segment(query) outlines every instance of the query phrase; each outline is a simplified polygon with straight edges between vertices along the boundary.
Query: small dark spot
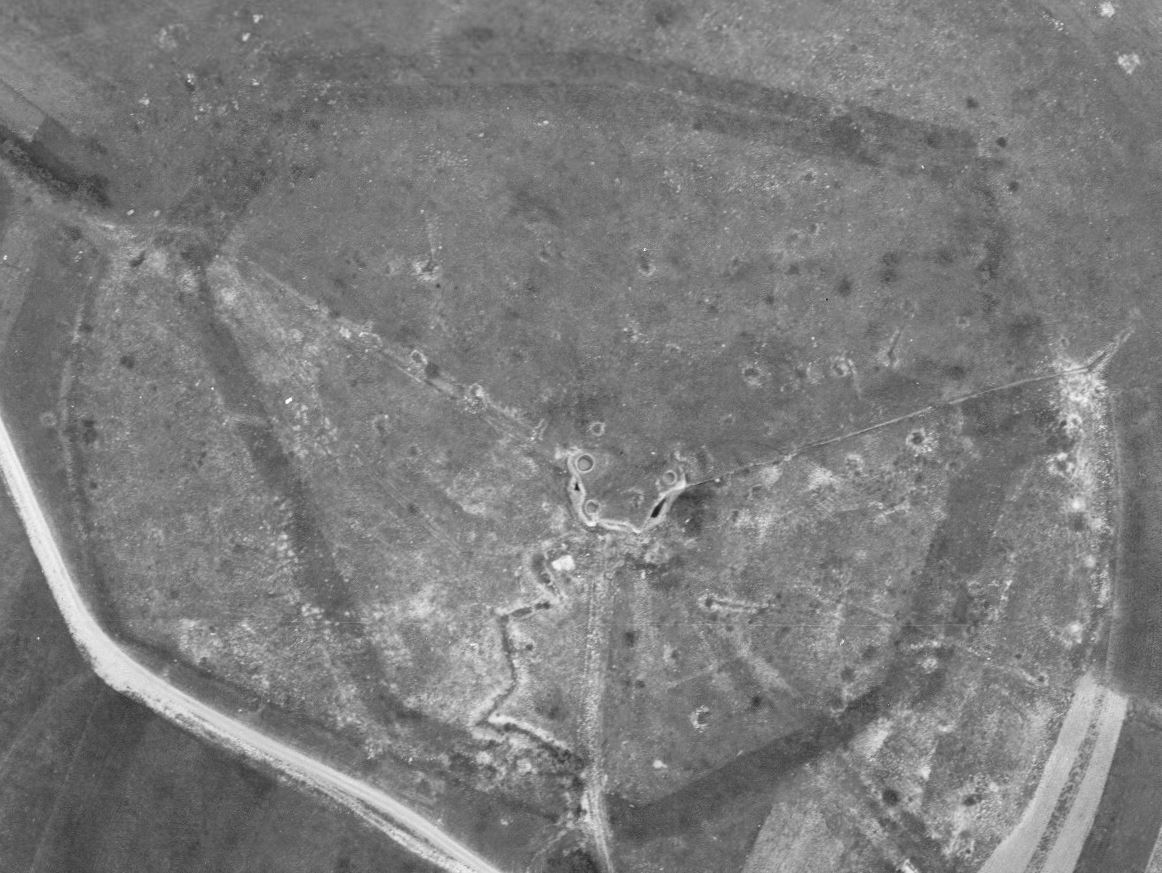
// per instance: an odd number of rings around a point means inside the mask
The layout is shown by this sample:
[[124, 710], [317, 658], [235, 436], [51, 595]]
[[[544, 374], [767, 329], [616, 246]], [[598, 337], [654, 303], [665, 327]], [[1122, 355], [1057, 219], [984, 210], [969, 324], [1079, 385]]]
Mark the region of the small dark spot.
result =
[[1015, 180], [1011, 180], [1007, 185], [1008, 190], [1014, 193], [1018, 191], [1020, 187], [1019, 181]]
[[1043, 324], [1042, 319], [1034, 313], [1026, 312], [1015, 317], [1006, 328], [1009, 338], [1017, 345], [1027, 344], [1039, 334]]
[[842, 667], [840, 673], [840, 677], [843, 682], [848, 683], [852, 682], [855, 677], [855, 670], [849, 665]]
[[760, 695], [757, 694], [751, 697], [750, 704], [750, 709], [755, 710], [761, 708], [764, 702], [764, 698]]
[[588, 853], [580, 849], [573, 849], [567, 852], [550, 857], [545, 867], [545, 873], [599, 873], [599, 868], [597, 864]]
[[980, 799], [978, 795], [974, 794], [970, 794], [963, 797], [962, 804], [966, 807], [971, 807], [976, 805]]
[[653, 18], [654, 22], [658, 27], [663, 28], [669, 27], [678, 19], [680, 12], [676, 7], [668, 4], [663, 4], [656, 7], [653, 12]]
[[633, 630], [626, 630], [623, 635], [623, 642], [628, 647], [632, 647], [636, 646], [637, 638], [637, 632]]
[[896, 806], [900, 801], [900, 795], [894, 788], [885, 788], [881, 793], [881, 798], [884, 804], [888, 806]]
[[797, 263], [793, 263], [788, 266], [786, 273], [789, 275], [799, 275], [801, 271], [801, 266]]
[[440, 368], [433, 362], [429, 361], [424, 368], [424, 376], [429, 379], [437, 379], [441, 374]]
[[996, 146], [1003, 148], [1007, 147], [1008, 142], [1006, 136], [1000, 136], [995, 140]]
[[132, 354], [125, 354], [120, 357], [119, 362], [121, 366], [127, 369], [133, 369], [135, 366], [135, 356]]
[[495, 31], [491, 28], [484, 26], [473, 26], [465, 29], [462, 33], [466, 40], [474, 46], [479, 46], [492, 40], [496, 37]]
[[129, 266], [132, 268], [137, 268], [144, 262], [146, 255], [145, 250], [140, 253], [129, 261]]
[[853, 284], [850, 278], [845, 275], [838, 282], [836, 290], [839, 296], [845, 298], [850, 296], [853, 290]]
[[1069, 524], [1071, 529], [1076, 532], [1081, 532], [1086, 530], [1088, 525], [1084, 513], [1072, 513], [1069, 518]]
[[713, 502], [711, 489], [707, 487], [694, 487], [680, 493], [671, 506], [671, 514], [687, 535], [696, 536], [700, 534], [712, 515]]
[[965, 99], [965, 104], [968, 109], [977, 109], [979, 106], [979, 102], [974, 98], [970, 96]]
[[767, 305], [772, 306], [775, 304], [776, 300], [774, 293], [769, 293], [764, 296], [764, 301]]
[[98, 432], [96, 426], [96, 420], [93, 418], [85, 418], [80, 421], [82, 429], [81, 434], [82, 441], [87, 445], [91, 445], [97, 441], [98, 437]]
[[925, 435], [923, 431], [917, 430], [910, 433], [908, 438], [910, 443], [914, 445], [919, 446], [923, 444], [925, 439]]
[[833, 117], [826, 125], [822, 135], [834, 146], [845, 154], [854, 155], [860, 154], [863, 144], [863, 133], [857, 122], [848, 114]]
[[958, 364], [951, 364], [943, 367], [943, 375], [947, 378], [954, 381], [962, 381], [967, 375], [968, 371], [965, 366]]
[[899, 277], [899, 266], [901, 262], [901, 256], [899, 252], [893, 251], [888, 251], [881, 258], [882, 268], [879, 275], [882, 283], [887, 284], [894, 283]]
[[408, 513], [412, 515], [419, 515], [420, 511], [419, 507], [414, 503], [408, 503], [406, 508]]

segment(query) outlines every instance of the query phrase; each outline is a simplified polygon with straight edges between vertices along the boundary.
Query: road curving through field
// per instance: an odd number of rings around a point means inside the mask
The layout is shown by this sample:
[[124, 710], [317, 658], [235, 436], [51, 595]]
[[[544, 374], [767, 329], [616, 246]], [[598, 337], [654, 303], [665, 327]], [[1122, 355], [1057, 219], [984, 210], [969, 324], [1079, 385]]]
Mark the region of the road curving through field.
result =
[[28, 535], [31, 545], [74, 640], [96, 673], [113, 689], [137, 700], [169, 720], [256, 763], [263, 763], [341, 804], [420, 857], [452, 873], [504, 873], [500, 869], [444, 831], [437, 823], [380, 789], [371, 786], [309, 756], [301, 750], [269, 736], [173, 686], [131, 656], [104, 629], [93, 614], [60, 547], [53, 526], [39, 498], [0, 410], [0, 470]]

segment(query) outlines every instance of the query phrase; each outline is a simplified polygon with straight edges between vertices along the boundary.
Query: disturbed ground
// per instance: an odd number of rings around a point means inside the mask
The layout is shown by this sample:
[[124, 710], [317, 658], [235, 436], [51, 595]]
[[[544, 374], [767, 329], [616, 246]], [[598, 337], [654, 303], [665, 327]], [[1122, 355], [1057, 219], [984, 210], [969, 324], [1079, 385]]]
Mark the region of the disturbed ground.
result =
[[[1146, 584], [1153, 562], [1154, 301], [1157, 151], [1146, 35], [1156, 23], [1149, 10], [886, 8], [882, 16], [787, 2], [778, 19], [744, 4], [648, 4], [630, 11], [431, 4], [410, 16], [343, 5], [322, 29], [305, 3], [262, 9], [112, 4], [101, 14], [30, 2], [14, 6], [0, 50], [0, 134], [5, 146], [5, 399], [113, 629], [185, 684], [225, 701], [425, 810], [463, 840], [510, 869], [660, 871], [809, 869], [976, 870], [1015, 824], [1032, 794], [1079, 675], [1109, 656], [1112, 680], [1143, 701], [1130, 735], [1154, 760], [1157, 646], [1142, 645], [1158, 607]], [[1118, 809], [1104, 805], [1082, 863], [1149, 854], [1105, 839]], [[1109, 797], [1150, 796], [1120, 744]], [[1136, 841], [1152, 847], [1158, 821], [1150, 818]]]
[[0, 857], [10, 869], [114, 872], [143, 867], [153, 870], [292, 871], [326, 870], [431, 873], [434, 868], [409, 858], [380, 835], [367, 832], [343, 814], [206, 745], [104, 686], [80, 659], [22, 532], [19, 520], [6, 495], [0, 501], [0, 554], [8, 571], [0, 591], [0, 650], [3, 666], [0, 729]]

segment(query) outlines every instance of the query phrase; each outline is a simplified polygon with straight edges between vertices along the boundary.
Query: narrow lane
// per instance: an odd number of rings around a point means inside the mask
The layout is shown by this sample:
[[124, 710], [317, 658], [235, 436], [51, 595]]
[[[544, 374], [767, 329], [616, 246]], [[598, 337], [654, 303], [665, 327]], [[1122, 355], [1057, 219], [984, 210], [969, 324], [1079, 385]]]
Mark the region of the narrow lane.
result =
[[1126, 697], [1113, 691], [1107, 691], [1098, 714], [1096, 742], [1084, 775], [1076, 795], [1041, 868], [1044, 873], [1075, 870], [1086, 839], [1092, 827], [1108, 776], [1127, 711], [1128, 701]]
[[30, 479], [0, 411], [0, 468], [34, 551], [73, 638], [97, 674], [114, 689], [139, 701], [168, 719], [255, 762], [261, 762], [335, 800], [425, 860], [441, 866], [451, 873], [502, 873], [500, 869], [442, 830], [439, 825], [385, 792], [353, 778], [187, 694], [164, 681], [122, 649], [93, 616], [57, 542], [56, 534]]
[[1085, 674], [1078, 683], [1068, 710], [1054, 746], [1045, 764], [1035, 793], [1018, 823], [996, 849], [981, 869], [980, 873], [1021, 873], [1028, 868], [1049, 825], [1062, 793], [1066, 791], [1070, 772], [1082, 748], [1087, 732], [1097, 716], [1102, 700], [1101, 688], [1092, 674]]

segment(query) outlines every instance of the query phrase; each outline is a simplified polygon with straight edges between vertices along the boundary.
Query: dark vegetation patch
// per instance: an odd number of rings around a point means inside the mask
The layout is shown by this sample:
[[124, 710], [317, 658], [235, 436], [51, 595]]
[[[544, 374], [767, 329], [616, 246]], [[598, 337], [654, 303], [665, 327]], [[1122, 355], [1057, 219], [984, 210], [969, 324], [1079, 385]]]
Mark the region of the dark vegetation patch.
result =
[[1162, 789], [1156, 777], [1162, 767], [1162, 727], [1137, 708], [1131, 710], [1121, 732], [1096, 816], [1079, 858], [1075, 873], [1106, 873], [1110, 871], [1141, 871], [1146, 869], [1162, 824]]
[[600, 867], [587, 851], [577, 848], [572, 848], [551, 856], [545, 864], [544, 873], [599, 873]]
[[108, 179], [99, 174], [85, 171], [62, 156], [61, 151], [79, 152], [81, 145], [56, 122], [45, 120], [31, 141], [23, 139], [0, 123], [0, 156], [34, 181], [58, 196], [86, 204], [107, 208], [110, 204]]
[[[47, 733], [54, 739], [39, 753], [57, 755], [38, 761], [35, 754], [21, 761], [15, 784], [19, 800], [4, 806], [1, 832], [20, 841], [0, 848], [7, 861], [24, 870], [34, 855], [45, 869], [115, 873], [135, 869], [167, 871], [210, 869], [233, 873], [258, 869], [302, 873], [321, 869], [368, 873], [388, 869], [402, 873], [436, 873], [433, 867], [406, 854], [386, 838], [357, 823], [350, 814], [255, 771], [193, 738], [136, 704], [104, 687], [95, 679], [75, 693], [77, 705], [61, 714], [69, 719], [52, 725]], [[50, 777], [30, 779], [38, 763], [49, 768]], [[73, 760], [73, 767], [57, 767], [57, 760]]]
[[[227, 409], [246, 415], [250, 423], [239, 424], [236, 430], [254, 467], [266, 486], [287, 504], [285, 532], [299, 559], [299, 588], [332, 624], [342, 643], [337, 650], [342, 663], [364, 693], [364, 701], [380, 724], [405, 733], [420, 731], [453, 743], [458, 735], [453, 729], [433, 723], [418, 726], [418, 716], [385, 689], [379, 655], [361, 622], [349, 620], [359, 613], [352, 591], [335, 564], [329, 544], [320, 525], [317, 507], [290, 454], [282, 447], [262, 401], [263, 389], [250, 371], [230, 329], [215, 313], [211, 292], [203, 274], [196, 296], [190, 295], [180, 300], [206, 361], [211, 368], [219, 395]], [[195, 244], [182, 250], [188, 261], [199, 273], [211, 255], [203, 244]], [[74, 446], [85, 447], [93, 441], [86, 436], [97, 431], [82, 420], [72, 438]], [[73, 452], [75, 466], [82, 470], [86, 461], [84, 450]]]
[[[921, 674], [909, 655], [901, 655], [884, 684], [865, 693], [834, 715], [821, 713], [802, 727], [753, 751], [743, 753], [715, 770], [656, 800], [636, 804], [614, 794], [608, 800], [610, 822], [616, 838], [632, 844], [664, 845], [666, 838], [683, 837], [683, 860], [690, 862], [689, 869], [739, 869], [770, 809], [770, 795], [780, 783], [802, 765], [849, 741], [893, 702], [926, 700], [944, 685], [943, 671]], [[921, 823], [908, 822], [894, 824], [899, 840], [919, 858], [934, 858], [936, 851]]]
[[1117, 576], [1109, 649], [1109, 662], [1115, 683], [1127, 693], [1140, 696], [1156, 704], [1162, 703], [1162, 645], [1158, 640], [1157, 628], [1162, 625], [1162, 587], [1156, 582], [1162, 575], [1162, 445], [1158, 439], [1162, 429], [1162, 387], [1127, 389], [1115, 400], [1115, 421], [1120, 463], [1119, 481], [1122, 491], [1118, 525]]
[[[90, 586], [91, 606], [110, 629], [119, 627], [102, 594], [108, 593], [100, 571], [79, 536], [77, 500], [83, 511], [87, 497], [82, 487], [73, 492], [65, 465], [64, 441], [80, 441], [76, 426], [61, 427], [59, 423], [47, 432], [44, 415], [56, 412], [60, 385], [71, 348], [72, 332], [91, 290], [102, 276], [104, 262], [75, 225], [62, 224], [42, 234], [37, 241], [38, 255], [17, 314], [0, 350], [0, 400], [6, 421], [43, 503], [60, 531], [63, 551]], [[88, 481], [83, 469], [76, 470], [78, 483]]]
[[497, 34], [491, 27], [483, 26], [471, 26], [464, 29], [461, 33], [463, 37], [472, 47], [478, 48], [496, 39]]
[[1043, 321], [1039, 315], [1031, 312], [1025, 312], [1015, 317], [1005, 326], [1006, 334], [1013, 344], [1021, 348], [1026, 348], [1040, 339], [1044, 331]]
[[575, 386], [568, 390], [561, 391], [543, 407], [551, 424], [559, 427], [563, 425], [577, 431], [584, 430], [590, 422], [605, 421], [610, 417], [610, 413], [618, 408], [620, 399], [616, 391], [594, 386]]
[[881, 267], [879, 271], [879, 279], [882, 284], [894, 284], [900, 277], [900, 269], [902, 261], [902, 256], [900, 252], [896, 251], [890, 251], [883, 254], [880, 260]]
[[[909, 119], [857, 105], [838, 115], [829, 101], [740, 79], [712, 76], [682, 64], [646, 62], [620, 54], [584, 49], [560, 54], [508, 51], [490, 59], [490, 76], [550, 80], [559, 83], [576, 82], [583, 92], [594, 80], [632, 85], [641, 111], [685, 121], [689, 128], [779, 144], [813, 156], [837, 156], [862, 164], [881, 165], [911, 173], [922, 167], [931, 173], [946, 165], [958, 168], [975, 157], [976, 140], [968, 131]], [[394, 56], [379, 48], [344, 53], [341, 64], [336, 56], [286, 52], [271, 73], [274, 86], [292, 87], [296, 80], [332, 81], [332, 104], [335, 110], [384, 106], [399, 96], [393, 89], [382, 87], [386, 72], [397, 75], [405, 69], [422, 77], [431, 72], [413, 58]], [[471, 54], [442, 57], [439, 79], [472, 82], [478, 59]], [[447, 105], [450, 97], [445, 90], [410, 87], [408, 92], [409, 106]], [[456, 91], [453, 99], [473, 106], [496, 98], [484, 80], [478, 89], [469, 85]], [[573, 102], [577, 110], [606, 112], [604, 103], [578, 99]], [[685, 97], [700, 98], [704, 103], [689, 104]], [[302, 114], [304, 107], [292, 107], [290, 115]], [[508, 90], [498, 94], [506, 102], [512, 98]]]
[[643, 559], [634, 559], [628, 562], [631, 567], [641, 574], [649, 587], [658, 591], [672, 591], [679, 588], [683, 580], [684, 559], [680, 556], [675, 555], [659, 562]]
[[921, 594], [914, 605], [914, 621], [922, 625], [945, 622], [947, 632], [956, 633], [979, 617], [980, 607], [969, 593], [965, 581], [981, 569], [994, 548], [1002, 547], [993, 541], [997, 522], [1018, 469], [1045, 452], [1045, 432], [1057, 423], [1057, 415], [1037, 388], [985, 395], [963, 404], [964, 434], [974, 440], [980, 458], [957, 471], [951, 483], [947, 502], [948, 512], [933, 536], [923, 568]]
[[713, 483], [703, 483], [687, 489], [680, 493], [674, 500], [670, 510], [669, 521], [688, 536], [696, 537], [701, 534], [708, 523], [712, 524], [717, 514], [715, 497], [719, 488]]
[[82, 442], [87, 446], [93, 445], [99, 439], [99, 433], [96, 426], [96, 420], [91, 417], [85, 417], [80, 420], [80, 430], [79, 435]]
[[[240, 763], [104, 686], [80, 659], [45, 581], [23, 538], [4, 538], [10, 545], [0, 556], [7, 568], [26, 566], [25, 572], [0, 584], [16, 588], [2, 592], [11, 608], [0, 614], [0, 856], [6, 868], [118, 873], [139, 869], [166, 871], [212, 869], [228, 873], [259, 871], [298, 873], [337, 869], [366, 873], [388, 869], [402, 873], [435, 873], [435, 869], [408, 856], [386, 838], [354, 821], [350, 814]], [[0, 497], [0, 523], [5, 529], [19, 525], [6, 497]]]
[[0, 241], [4, 238], [13, 196], [11, 188], [7, 181], [0, 177]]

